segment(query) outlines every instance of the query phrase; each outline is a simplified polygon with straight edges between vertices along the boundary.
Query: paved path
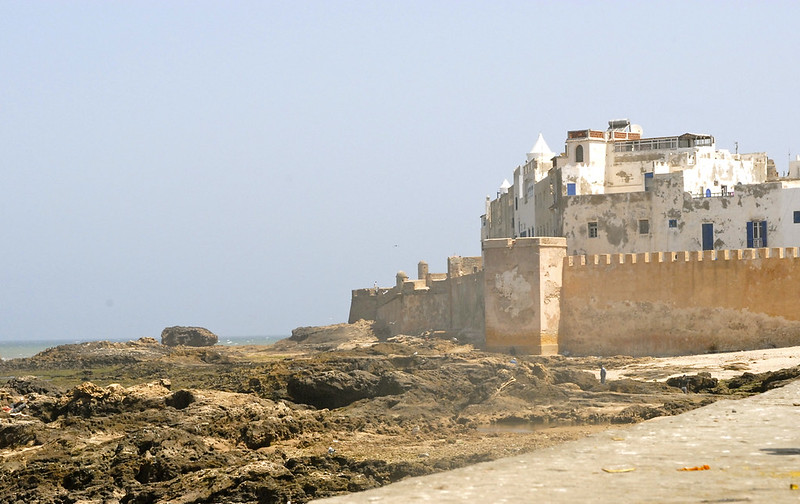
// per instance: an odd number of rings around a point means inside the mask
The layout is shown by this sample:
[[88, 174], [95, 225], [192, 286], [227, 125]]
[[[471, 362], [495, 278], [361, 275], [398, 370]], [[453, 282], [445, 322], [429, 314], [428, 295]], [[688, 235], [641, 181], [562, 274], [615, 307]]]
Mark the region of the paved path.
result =
[[[317, 501], [328, 503], [519, 503], [523, 502], [558, 503], [599, 502], [612, 504], [656, 502], [661, 503], [725, 503], [742, 502], [767, 503], [800, 502], [800, 448], [800, 380], [786, 386], [743, 400], [721, 400], [711, 405], [676, 416], [658, 418], [625, 428], [610, 430], [576, 441], [515, 457], [488, 462], [438, 474], [408, 479], [379, 489]], [[678, 469], [708, 465], [708, 470], [682, 471]]]

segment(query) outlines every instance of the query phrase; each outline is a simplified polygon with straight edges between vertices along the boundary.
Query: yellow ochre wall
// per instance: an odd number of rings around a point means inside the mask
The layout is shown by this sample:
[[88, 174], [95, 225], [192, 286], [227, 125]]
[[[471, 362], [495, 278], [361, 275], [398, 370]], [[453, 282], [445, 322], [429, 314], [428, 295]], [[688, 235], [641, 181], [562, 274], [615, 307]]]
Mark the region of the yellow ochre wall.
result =
[[568, 257], [564, 259], [558, 344], [560, 353], [576, 355], [674, 355], [800, 345], [800, 260], [797, 247], [783, 248], [666, 253], [622, 254]]

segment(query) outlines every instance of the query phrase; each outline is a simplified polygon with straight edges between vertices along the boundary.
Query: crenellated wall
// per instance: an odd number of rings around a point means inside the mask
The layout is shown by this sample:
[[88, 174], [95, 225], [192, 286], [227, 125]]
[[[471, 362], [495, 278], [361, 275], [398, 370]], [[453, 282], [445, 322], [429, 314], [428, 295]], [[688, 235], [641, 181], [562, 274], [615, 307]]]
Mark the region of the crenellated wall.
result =
[[688, 252], [597, 255], [567, 257], [564, 262], [559, 335], [559, 348], [562, 353], [581, 355], [673, 355], [800, 345], [800, 260], [797, 248], [783, 248]]
[[398, 272], [396, 284], [393, 288], [378, 288], [353, 290], [348, 322], [353, 323], [359, 319], [372, 320], [389, 335], [405, 334], [415, 335], [430, 331], [443, 332], [470, 342], [482, 343], [484, 330], [482, 257], [454, 257], [448, 258], [448, 273], [429, 273], [427, 264], [423, 261], [418, 264], [418, 280], [411, 280], [402, 272]]
[[565, 238], [485, 239], [482, 258], [449, 258], [447, 274], [433, 274], [420, 267], [425, 279], [409, 280], [403, 272], [398, 273], [396, 287], [353, 290], [350, 323], [362, 318], [374, 320], [391, 335], [442, 331], [495, 350], [537, 354], [665, 356], [800, 345], [800, 251], [797, 247], [690, 252], [670, 252], [566, 256]]

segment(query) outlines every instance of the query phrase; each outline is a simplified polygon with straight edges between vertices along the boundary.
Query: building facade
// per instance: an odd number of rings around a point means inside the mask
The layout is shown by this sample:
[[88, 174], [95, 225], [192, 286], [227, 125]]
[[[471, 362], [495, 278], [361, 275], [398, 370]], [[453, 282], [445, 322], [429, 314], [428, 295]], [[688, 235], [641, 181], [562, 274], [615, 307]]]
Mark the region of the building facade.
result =
[[772, 162], [765, 153], [738, 154], [716, 148], [714, 136], [688, 133], [669, 137], [643, 138], [642, 128], [626, 120], [610, 121], [607, 130], [577, 130], [568, 132], [563, 153], [548, 158], [548, 149], [541, 135], [525, 164], [514, 170], [514, 184], [505, 184], [495, 200], [488, 200], [482, 220], [481, 239], [554, 236], [567, 238], [567, 254], [636, 253], [651, 251], [708, 250], [797, 245], [800, 234], [800, 213], [795, 223], [797, 179], [779, 178]]

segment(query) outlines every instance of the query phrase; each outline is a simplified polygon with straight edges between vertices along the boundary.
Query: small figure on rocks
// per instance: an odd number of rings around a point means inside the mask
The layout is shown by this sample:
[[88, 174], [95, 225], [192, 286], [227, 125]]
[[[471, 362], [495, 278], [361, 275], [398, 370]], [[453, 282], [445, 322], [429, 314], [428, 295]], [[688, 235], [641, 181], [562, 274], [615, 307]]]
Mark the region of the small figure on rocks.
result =
[[605, 384], [606, 382], [606, 378], [607, 372], [603, 365], [601, 363], [600, 370], [600, 380], [601, 384]]

